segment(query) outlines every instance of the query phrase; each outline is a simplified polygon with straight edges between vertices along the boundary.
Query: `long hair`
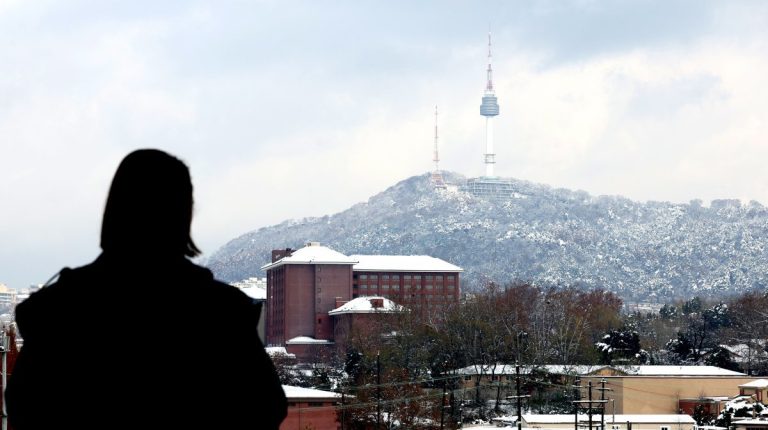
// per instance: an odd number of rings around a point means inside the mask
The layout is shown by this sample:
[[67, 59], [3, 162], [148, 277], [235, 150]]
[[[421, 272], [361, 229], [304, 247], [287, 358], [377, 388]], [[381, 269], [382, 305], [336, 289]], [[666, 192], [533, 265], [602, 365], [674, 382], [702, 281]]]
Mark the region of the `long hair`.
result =
[[193, 208], [193, 190], [189, 170], [185, 164], [177, 158], [162, 151], [153, 149], [141, 149], [128, 154], [121, 162], [112, 181], [104, 212], [101, 235], [101, 248], [106, 252], [125, 254], [132, 253], [139, 253], [170, 256], [175, 255], [196, 256], [201, 252], [191, 239], [190, 232]]

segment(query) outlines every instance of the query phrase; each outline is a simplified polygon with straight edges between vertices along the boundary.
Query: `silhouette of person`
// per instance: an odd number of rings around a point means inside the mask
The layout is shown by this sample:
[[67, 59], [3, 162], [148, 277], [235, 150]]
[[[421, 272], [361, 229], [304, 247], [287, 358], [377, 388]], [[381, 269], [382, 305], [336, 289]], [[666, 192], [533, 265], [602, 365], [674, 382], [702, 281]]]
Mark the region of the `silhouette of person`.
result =
[[63, 268], [56, 282], [36, 292], [16, 307], [16, 320], [24, 343], [9, 380], [6, 395], [9, 421], [16, 430], [66, 428], [89, 429], [240, 429], [277, 429], [286, 414], [286, 400], [277, 374], [256, 332], [260, 309], [238, 289], [215, 280], [211, 272], [187, 260], [200, 252], [189, 235], [193, 209], [191, 177], [185, 163], [160, 150], [144, 149], [129, 153], [121, 163], [113, 179], [105, 207], [101, 235], [102, 254], [92, 263], [75, 269]]

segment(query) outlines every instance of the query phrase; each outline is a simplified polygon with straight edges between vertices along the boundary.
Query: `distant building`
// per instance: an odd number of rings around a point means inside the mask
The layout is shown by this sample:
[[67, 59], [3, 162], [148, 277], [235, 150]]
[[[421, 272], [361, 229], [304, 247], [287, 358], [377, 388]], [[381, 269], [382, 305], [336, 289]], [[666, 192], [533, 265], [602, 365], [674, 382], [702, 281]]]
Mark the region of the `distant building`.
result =
[[757, 379], [741, 385], [739, 385], [739, 394], [743, 396], [752, 396], [757, 402], [764, 403], [768, 402], [768, 379]]
[[460, 289], [459, 278], [462, 269], [441, 259], [427, 256], [351, 255], [358, 262], [353, 265], [353, 298], [367, 296], [380, 296], [390, 299], [396, 303], [409, 307], [415, 307], [438, 308], [450, 303], [458, 302]]
[[372, 296], [370, 297], [358, 297], [329, 312], [329, 314], [334, 320], [334, 341], [344, 347], [349, 336], [352, 332], [354, 328], [365, 333], [373, 333], [378, 331], [394, 318], [401, 312], [407, 312], [406, 308], [397, 304], [391, 300], [383, 297]]
[[18, 303], [17, 298], [17, 293], [16, 289], [8, 287], [7, 285], [0, 283], [0, 307], [7, 307], [14, 306]]
[[360, 255], [348, 256], [311, 241], [303, 248], [296, 250], [273, 250], [272, 262], [262, 267], [267, 273], [266, 342], [267, 346], [285, 346], [288, 352], [296, 354], [301, 359], [311, 355], [311, 351], [334, 345], [337, 324], [348, 324], [349, 314], [341, 310], [346, 303], [358, 298], [375, 297], [426, 312], [439, 310], [442, 306], [458, 302], [460, 291], [460, 274], [463, 269], [439, 259], [427, 256], [376, 256]]
[[487, 177], [469, 178], [461, 189], [473, 195], [487, 200], [498, 201], [509, 200], [517, 195], [514, 183], [511, 179], [496, 177], [491, 178]]

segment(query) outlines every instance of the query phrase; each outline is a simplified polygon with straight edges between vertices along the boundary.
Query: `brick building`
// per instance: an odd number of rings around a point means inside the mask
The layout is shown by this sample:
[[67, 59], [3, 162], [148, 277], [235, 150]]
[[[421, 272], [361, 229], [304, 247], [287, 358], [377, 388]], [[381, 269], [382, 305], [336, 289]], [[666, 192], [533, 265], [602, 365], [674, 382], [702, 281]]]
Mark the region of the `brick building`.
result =
[[336, 430], [341, 427], [337, 407], [342, 399], [342, 395], [338, 393], [307, 388], [282, 385], [288, 402], [288, 413], [286, 419], [281, 423], [280, 430], [303, 430], [307, 429], [322, 430]]
[[435, 309], [458, 301], [460, 294], [460, 274], [463, 269], [437, 258], [426, 256], [379, 256], [359, 255], [347, 256], [315, 242], [311, 242], [299, 250], [273, 250], [272, 262], [262, 267], [267, 273], [266, 334], [266, 345], [271, 346], [285, 346], [287, 351], [305, 359], [315, 350], [334, 344], [336, 323], [330, 312], [357, 298], [374, 296], [391, 300], [399, 305], [426, 310]]

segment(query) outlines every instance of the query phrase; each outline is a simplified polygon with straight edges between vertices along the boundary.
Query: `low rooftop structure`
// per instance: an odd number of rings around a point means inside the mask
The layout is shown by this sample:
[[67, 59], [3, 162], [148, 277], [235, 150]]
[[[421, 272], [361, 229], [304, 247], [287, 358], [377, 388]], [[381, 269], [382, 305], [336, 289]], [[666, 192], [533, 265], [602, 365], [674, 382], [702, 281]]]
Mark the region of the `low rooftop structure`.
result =
[[300, 264], [319, 264], [342, 265], [352, 265], [357, 263], [356, 259], [345, 255], [327, 247], [321, 245], [317, 242], [310, 242], [304, 247], [294, 251], [290, 251], [289, 254], [261, 267], [262, 270], [267, 270], [284, 265]]
[[331, 316], [346, 314], [357, 314], [376, 313], [380, 312], [391, 313], [401, 312], [405, 310], [405, 308], [384, 297], [376, 296], [365, 296], [356, 298], [327, 313]]
[[339, 426], [337, 407], [343, 396], [339, 393], [309, 388], [282, 385], [288, 402], [288, 415], [280, 426], [280, 430], [289, 430], [310, 428], [316, 430], [337, 430]]

